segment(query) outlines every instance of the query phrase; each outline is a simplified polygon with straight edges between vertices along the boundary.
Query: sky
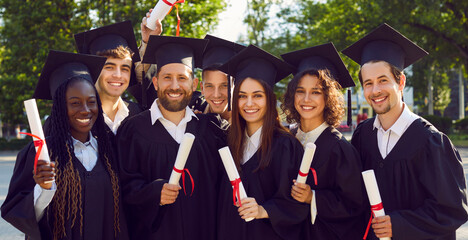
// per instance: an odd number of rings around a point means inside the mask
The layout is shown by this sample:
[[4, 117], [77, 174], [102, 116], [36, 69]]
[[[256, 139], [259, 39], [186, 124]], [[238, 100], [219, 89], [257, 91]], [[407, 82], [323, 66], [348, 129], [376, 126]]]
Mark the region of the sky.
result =
[[247, 35], [247, 26], [243, 22], [244, 17], [246, 13], [247, 4], [247, 0], [227, 0], [228, 6], [226, 10], [220, 14], [220, 21], [218, 27], [212, 32], [209, 33], [213, 35], [231, 41], [237, 41], [241, 35]]

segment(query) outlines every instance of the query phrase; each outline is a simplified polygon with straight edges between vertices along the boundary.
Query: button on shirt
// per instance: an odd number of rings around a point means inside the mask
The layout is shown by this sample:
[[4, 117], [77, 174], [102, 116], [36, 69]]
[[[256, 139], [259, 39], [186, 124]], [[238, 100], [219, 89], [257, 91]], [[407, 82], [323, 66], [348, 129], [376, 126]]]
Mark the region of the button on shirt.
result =
[[111, 130], [114, 134], [114, 136], [117, 132], [117, 130], [121, 124], [124, 119], [128, 117], [129, 113], [129, 109], [128, 108], [122, 99], [119, 97], [117, 109], [118, 109], [113, 121], [105, 114], [107, 113], [103, 113], [104, 117], [104, 120], [106, 124]]
[[261, 135], [262, 127], [260, 127], [250, 138], [247, 134], [247, 132], [245, 132], [245, 140], [246, 142], [243, 157], [241, 163], [242, 165], [246, 163], [257, 151], [259, 148], [261, 139]]
[[[72, 137], [73, 145], [74, 149], [74, 153], [76, 157], [82, 164], [87, 171], [91, 171], [97, 163], [98, 155], [98, 146], [97, 141], [90, 132], [89, 142], [83, 143], [77, 140]], [[56, 186], [55, 181], [50, 189], [42, 189], [37, 183], [34, 188], [34, 207], [36, 215], [36, 220], [39, 221], [42, 217], [45, 209], [50, 203], [54, 195], [56, 190]], [[63, 160], [68, 161], [68, 158]]]
[[151, 120], [153, 125], [155, 124], [158, 119], [164, 127], [176, 142], [180, 144], [185, 133], [186, 127], [188, 122], [191, 121], [192, 117], [198, 119], [197, 117], [189, 107], [185, 107], [185, 114], [184, 118], [180, 121], [178, 125], [176, 125], [172, 122], [166, 119], [162, 114], [159, 108], [159, 99], [156, 99], [153, 103], [150, 109], [151, 116]]
[[[303, 146], [305, 147], [307, 143], [315, 143], [315, 142], [323, 132], [323, 131], [329, 127], [329, 125], [324, 121], [321, 125], [314, 129], [306, 133], [301, 130], [299, 126], [296, 134], [296, 138], [300, 141]], [[310, 210], [311, 212], [311, 223], [314, 224], [316, 219], [317, 213], [315, 190], [312, 190], [313, 196], [312, 195], [311, 206]]]
[[378, 130], [377, 133], [377, 140], [379, 151], [384, 160], [390, 152], [394, 147], [400, 138], [408, 128], [415, 120], [419, 118], [419, 116], [411, 112], [408, 107], [404, 103], [404, 109], [400, 116], [397, 120], [389, 129], [385, 131], [381, 125], [378, 116], [374, 120], [373, 128]]

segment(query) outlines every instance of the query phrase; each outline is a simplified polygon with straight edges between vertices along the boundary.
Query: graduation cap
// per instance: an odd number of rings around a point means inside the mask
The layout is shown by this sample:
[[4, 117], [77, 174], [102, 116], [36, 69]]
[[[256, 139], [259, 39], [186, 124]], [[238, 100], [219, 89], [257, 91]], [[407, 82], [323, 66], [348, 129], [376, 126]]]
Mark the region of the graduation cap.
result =
[[96, 55], [97, 52], [114, 49], [120, 46], [126, 47], [130, 48], [133, 52], [133, 56], [132, 58], [133, 62], [140, 62], [140, 57], [131, 21], [125, 21], [123, 22], [117, 23], [88, 31], [80, 33], [74, 35], [77, 48], [79, 53]]
[[71, 79], [75, 77], [79, 77], [89, 81], [94, 85], [97, 80], [106, 61], [106, 58], [98, 56], [65, 52], [53, 50], [50, 50], [35, 90], [33, 98], [41, 99], [52, 100], [57, 88]]
[[[230, 76], [234, 76], [234, 82], [239, 81], [248, 77], [261, 80], [265, 82], [273, 88], [275, 84], [290, 74], [294, 71], [294, 67], [278, 58], [254, 45], [250, 45], [240, 52], [219, 68], [219, 70], [228, 74], [228, 78], [230, 81]], [[228, 91], [228, 100], [230, 99], [231, 91]], [[231, 100], [229, 100], [227, 105], [230, 111], [230, 104]]]
[[341, 87], [345, 88], [350, 87], [354, 87], [355, 84], [347, 69], [337, 51], [333, 43], [328, 43], [326, 44], [320, 45], [304, 49], [283, 54], [281, 56], [284, 60], [297, 68], [297, 73], [309, 69], [321, 70], [328, 69], [333, 78], [340, 83]]
[[143, 63], [149, 63], [156, 64], [160, 68], [171, 63], [180, 63], [185, 65], [193, 70], [195, 66], [195, 59], [201, 59], [204, 51], [209, 40], [204, 39], [186, 38], [182, 37], [160, 36], [151, 35], [147, 45], [145, 54], [143, 57]]
[[386, 22], [341, 52], [353, 60], [361, 65], [361, 66], [370, 61], [376, 60], [379, 61], [385, 61], [402, 70], [428, 54], [426, 51], [418, 46], [410, 40], [387, 24]]
[[[291, 52], [281, 55], [282, 58], [287, 62], [297, 67], [297, 73], [310, 69], [321, 70], [327, 69], [335, 80], [340, 84], [342, 88], [354, 87], [355, 84], [333, 43], [330, 42], [325, 44]], [[351, 106], [351, 92], [348, 88], [348, 120], [347, 124], [349, 127], [352, 123]]]
[[217, 68], [226, 62], [242, 50], [246, 48], [245, 46], [229, 41], [210, 35], [206, 35], [204, 39], [210, 40], [203, 54], [203, 58], [197, 59], [196, 64], [197, 68], [205, 69], [210, 67]]

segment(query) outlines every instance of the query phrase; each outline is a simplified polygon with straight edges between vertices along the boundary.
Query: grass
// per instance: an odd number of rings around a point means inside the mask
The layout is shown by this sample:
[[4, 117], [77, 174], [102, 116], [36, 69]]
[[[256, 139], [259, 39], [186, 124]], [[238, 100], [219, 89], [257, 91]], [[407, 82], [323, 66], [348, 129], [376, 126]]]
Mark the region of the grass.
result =
[[464, 134], [458, 133], [460, 134], [449, 134], [448, 136], [452, 142], [456, 147], [468, 147], [468, 134]]

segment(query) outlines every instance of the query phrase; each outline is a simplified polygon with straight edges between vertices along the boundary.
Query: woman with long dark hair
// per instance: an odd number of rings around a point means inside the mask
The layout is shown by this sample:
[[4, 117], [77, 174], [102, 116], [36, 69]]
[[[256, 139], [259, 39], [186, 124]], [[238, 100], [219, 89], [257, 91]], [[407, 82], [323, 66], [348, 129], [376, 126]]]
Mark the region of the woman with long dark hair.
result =
[[311, 166], [312, 170], [308, 176], [306, 184], [294, 181], [291, 191], [291, 196], [298, 201], [308, 204], [310, 208], [308, 219], [304, 224], [302, 238], [307, 239], [362, 239], [365, 228], [365, 220], [362, 214], [365, 206], [365, 197], [361, 177], [361, 166], [357, 152], [336, 129], [340, 124], [344, 114], [345, 106], [341, 86], [346, 87], [354, 86], [354, 83], [332, 43], [322, 45], [297, 51], [282, 55], [286, 61], [298, 67], [298, 72], [289, 83], [281, 107], [285, 114], [289, 123], [295, 123], [291, 130], [304, 146], [308, 143], [315, 143], [316, 149]]
[[2, 207], [2, 217], [25, 234], [27, 239], [128, 239], [126, 225], [122, 210], [118, 173], [115, 158], [103, 118], [101, 103], [94, 85], [106, 58], [94, 56], [51, 51], [34, 94], [35, 98], [54, 99], [50, 119], [50, 134], [46, 141], [52, 163], [48, 163], [42, 159], [38, 160], [36, 172], [33, 172], [36, 152], [32, 143], [25, 147], [18, 155], [7, 197]]
[[[247, 193], [248, 198], [242, 199], [238, 206], [233, 206], [232, 189], [228, 182], [223, 183], [221, 191], [222, 199], [219, 204], [219, 214], [218, 239], [298, 239], [300, 223], [305, 219], [307, 212], [307, 206], [294, 200], [289, 194], [290, 190], [290, 183], [297, 173], [303, 150], [299, 142], [280, 124], [276, 107], [276, 99], [273, 89], [275, 83], [290, 74], [292, 67], [266, 52], [256, 47], [251, 45], [228, 62], [222, 69], [235, 77], [235, 83], [232, 106], [232, 122], [228, 136], [228, 143]], [[249, 218], [256, 218], [248, 223], [244, 220]]]

